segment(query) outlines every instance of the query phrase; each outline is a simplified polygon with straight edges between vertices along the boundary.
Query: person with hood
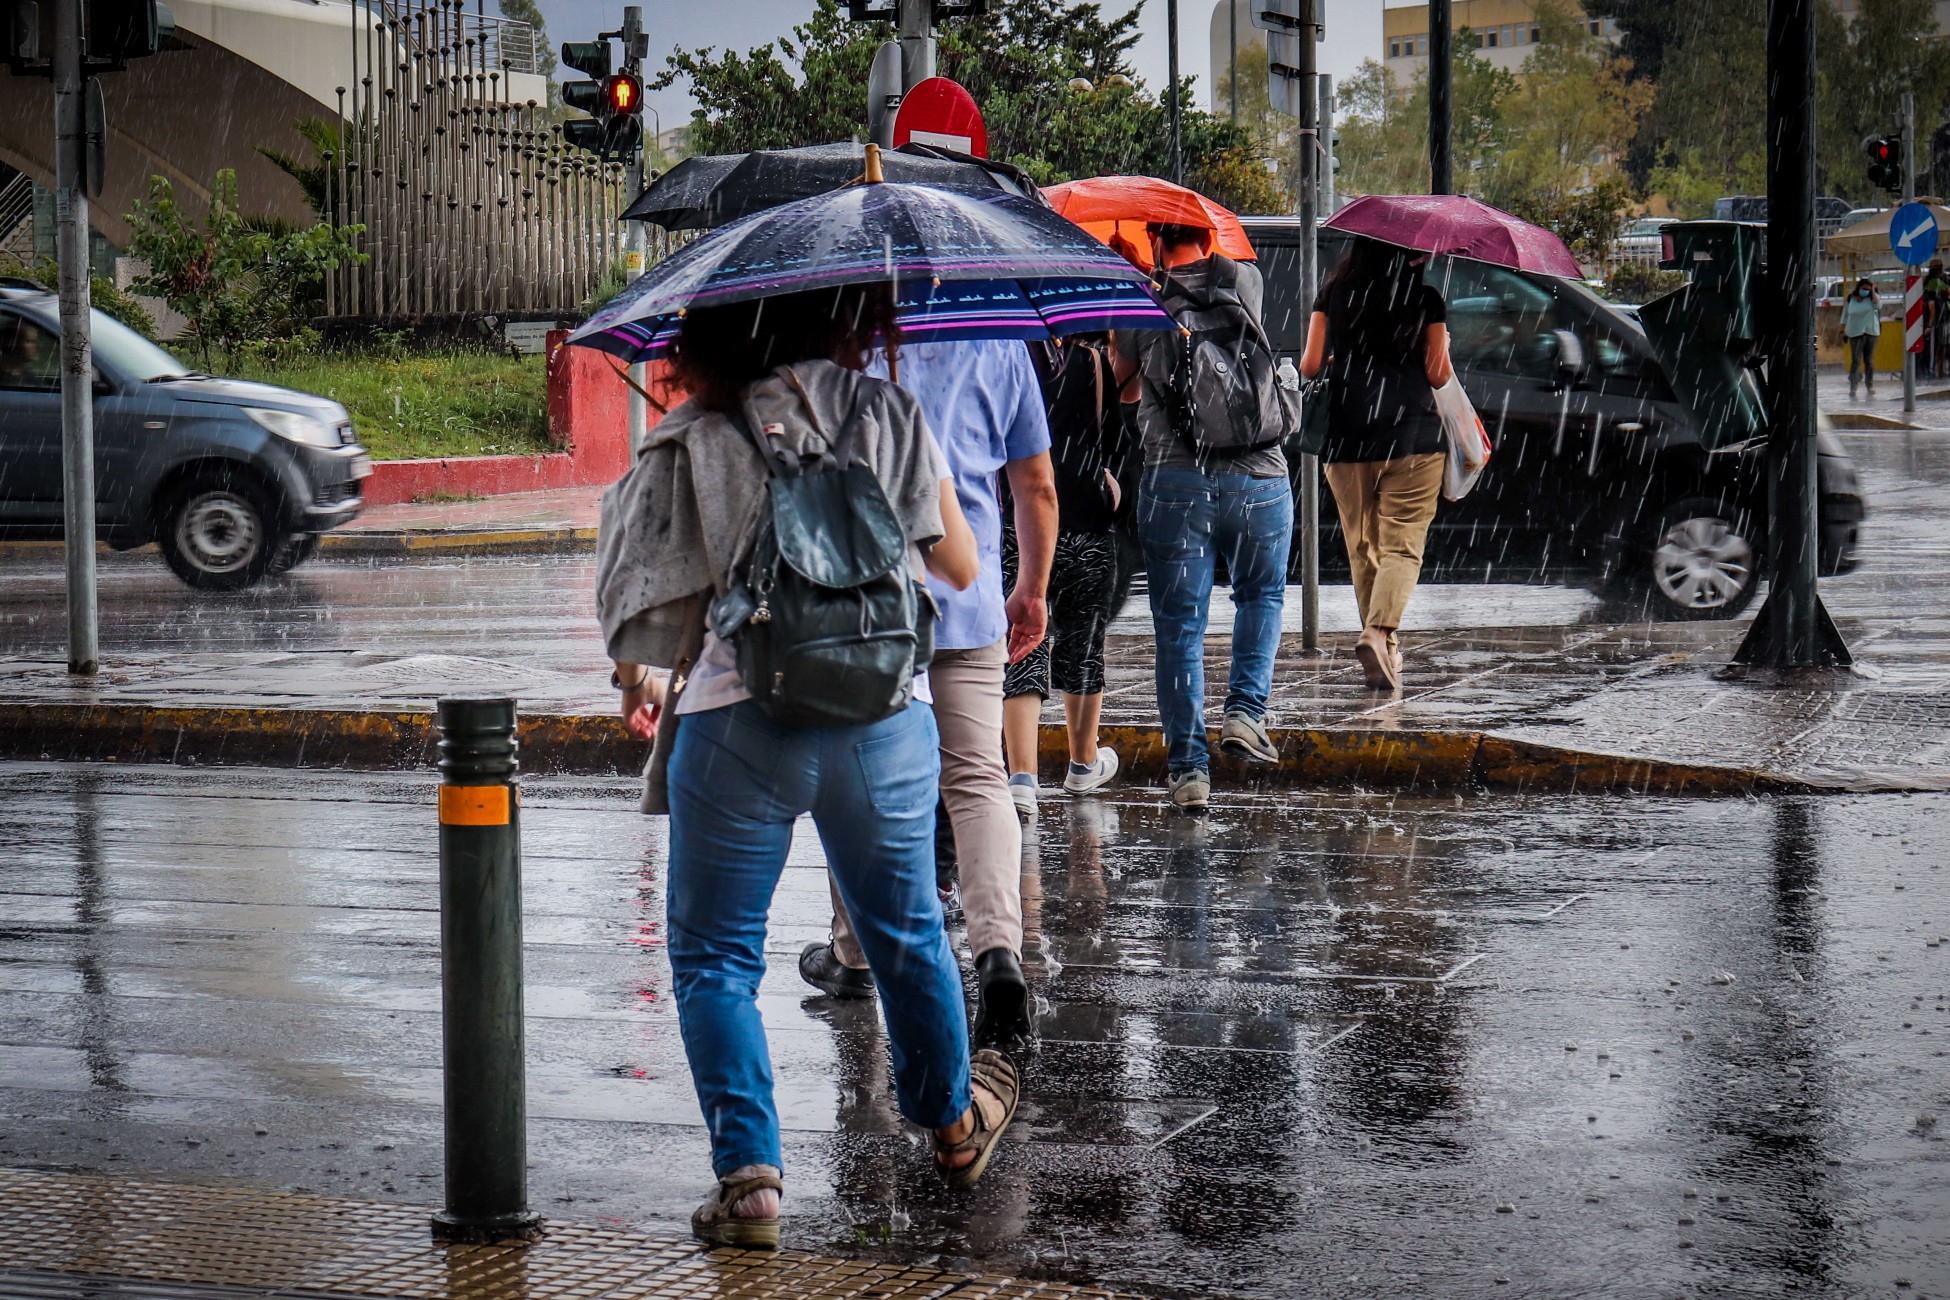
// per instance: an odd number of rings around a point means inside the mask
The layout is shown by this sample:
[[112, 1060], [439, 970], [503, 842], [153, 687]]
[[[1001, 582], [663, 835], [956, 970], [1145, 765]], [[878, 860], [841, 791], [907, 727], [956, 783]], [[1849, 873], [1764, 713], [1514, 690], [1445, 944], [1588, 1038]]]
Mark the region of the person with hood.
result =
[[[868, 468], [907, 543], [906, 568], [964, 589], [977, 577], [977, 548], [918, 402], [897, 386], [862, 373], [874, 338], [898, 345], [892, 294], [884, 284], [817, 291], [689, 311], [675, 346], [674, 378], [690, 396], [655, 428], [628, 474], [603, 496], [598, 562], [597, 607], [625, 718], [642, 730], [655, 702], [664, 706], [644, 790], [644, 812], [669, 812], [668, 951], [684, 1046], [710, 1138], [717, 1188], [691, 1217], [694, 1234], [713, 1245], [776, 1248], [783, 1164], [769, 1053], [756, 997], [765, 969], [766, 920], [799, 816], [811, 814], [864, 956], [880, 986], [900, 1114], [931, 1133], [937, 1170], [953, 1186], [979, 1179], [1014, 1114], [1020, 1089], [1016, 1066], [1002, 1051], [970, 1051], [962, 985], [934, 885], [933, 849], [939, 742], [922, 673], [900, 692], [891, 714], [852, 726], [786, 723], [754, 699], [741, 669], [739, 646], [709, 629], [706, 610], [746, 587], [776, 460], [803, 466], [828, 461]], [[670, 670], [667, 691], [651, 667]]]

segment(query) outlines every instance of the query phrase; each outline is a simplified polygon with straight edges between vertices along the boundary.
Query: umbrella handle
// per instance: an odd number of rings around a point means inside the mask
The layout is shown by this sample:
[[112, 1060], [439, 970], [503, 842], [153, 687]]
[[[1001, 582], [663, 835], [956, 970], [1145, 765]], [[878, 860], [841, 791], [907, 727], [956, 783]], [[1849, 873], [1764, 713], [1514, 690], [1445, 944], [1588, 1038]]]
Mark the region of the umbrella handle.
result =
[[874, 143], [870, 143], [865, 146], [865, 165], [864, 180], [868, 183], [883, 183], [884, 177], [881, 160], [880, 147]]

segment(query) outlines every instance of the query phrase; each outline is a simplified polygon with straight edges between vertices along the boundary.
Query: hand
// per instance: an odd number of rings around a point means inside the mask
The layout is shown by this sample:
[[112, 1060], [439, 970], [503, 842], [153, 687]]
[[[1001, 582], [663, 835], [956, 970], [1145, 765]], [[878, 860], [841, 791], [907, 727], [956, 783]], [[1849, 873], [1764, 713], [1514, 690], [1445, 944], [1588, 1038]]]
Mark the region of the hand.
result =
[[1108, 488], [1111, 511], [1115, 513], [1121, 505], [1121, 487], [1116, 477], [1109, 468], [1105, 468], [1103, 472]]
[[640, 740], [654, 740], [665, 694], [665, 682], [656, 674], [645, 668], [643, 677], [633, 686], [621, 692], [620, 713], [630, 734]]
[[1018, 586], [1010, 595], [1005, 605], [1009, 626], [1007, 645], [1009, 663], [1020, 662], [1041, 644], [1047, 632], [1047, 610], [1046, 599], [1042, 593], [1030, 593]]

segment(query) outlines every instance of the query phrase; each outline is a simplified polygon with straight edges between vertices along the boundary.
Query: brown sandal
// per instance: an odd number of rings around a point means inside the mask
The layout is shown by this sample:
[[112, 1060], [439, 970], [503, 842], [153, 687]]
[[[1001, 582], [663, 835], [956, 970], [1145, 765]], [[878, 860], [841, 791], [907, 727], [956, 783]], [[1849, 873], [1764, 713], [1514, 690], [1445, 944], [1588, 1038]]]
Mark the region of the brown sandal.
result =
[[780, 1243], [779, 1217], [753, 1218], [736, 1216], [731, 1208], [747, 1195], [760, 1190], [782, 1191], [781, 1178], [773, 1174], [761, 1174], [736, 1180], [720, 1179], [712, 1199], [697, 1208], [691, 1218], [692, 1234], [710, 1245], [777, 1250]]
[[[1021, 1095], [1020, 1073], [1007, 1055], [991, 1048], [975, 1051], [970, 1064], [972, 1130], [966, 1138], [952, 1144], [933, 1134], [936, 1170], [950, 1187], [972, 1187], [982, 1176], [1003, 1133], [1013, 1119]], [[941, 1158], [973, 1150], [974, 1158], [962, 1166], [951, 1167]]]

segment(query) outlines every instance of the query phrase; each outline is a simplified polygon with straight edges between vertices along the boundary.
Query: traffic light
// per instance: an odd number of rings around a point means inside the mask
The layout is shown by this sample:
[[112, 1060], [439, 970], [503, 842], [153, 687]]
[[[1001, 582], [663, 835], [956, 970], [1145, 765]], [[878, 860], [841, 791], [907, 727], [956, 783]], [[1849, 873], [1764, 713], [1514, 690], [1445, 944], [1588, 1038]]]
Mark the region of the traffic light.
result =
[[[602, 34], [593, 42], [565, 42], [560, 53], [562, 63], [586, 74], [591, 80], [566, 83], [560, 92], [565, 106], [591, 114], [589, 118], [563, 123], [564, 140], [608, 160], [628, 161], [635, 158], [642, 141], [643, 84], [639, 69], [642, 57], [647, 53], [648, 38], [642, 27], [640, 6], [626, 6], [621, 30]], [[623, 42], [623, 69], [615, 70], [611, 40], [617, 38]]]
[[[83, 66], [86, 76], [125, 68], [127, 60], [154, 55], [174, 32], [173, 16], [162, 0], [85, 0]], [[53, 0], [0, 0], [0, 57], [14, 73], [50, 75], [53, 50]]]
[[1867, 178], [1876, 188], [1887, 191], [1899, 191], [1903, 188], [1902, 135], [1897, 134], [1871, 137], [1864, 141], [1864, 151], [1868, 161]]

